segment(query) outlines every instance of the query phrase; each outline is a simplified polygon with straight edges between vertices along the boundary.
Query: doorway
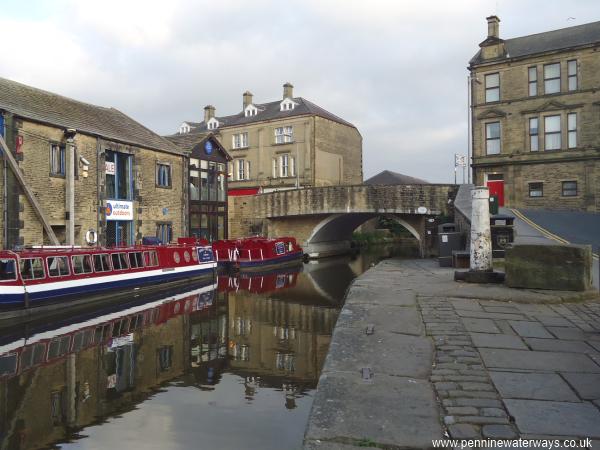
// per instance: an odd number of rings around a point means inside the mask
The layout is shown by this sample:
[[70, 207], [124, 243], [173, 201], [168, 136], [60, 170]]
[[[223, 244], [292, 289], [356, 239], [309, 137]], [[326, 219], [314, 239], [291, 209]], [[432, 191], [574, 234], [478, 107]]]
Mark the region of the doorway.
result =
[[504, 181], [503, 174], [493, 173], [495, 174], [486, 174], [486, 186], [488, 187], [490, 196], [495, 195], [498, 199], [498, 205], [503, 208], [504, 204]]

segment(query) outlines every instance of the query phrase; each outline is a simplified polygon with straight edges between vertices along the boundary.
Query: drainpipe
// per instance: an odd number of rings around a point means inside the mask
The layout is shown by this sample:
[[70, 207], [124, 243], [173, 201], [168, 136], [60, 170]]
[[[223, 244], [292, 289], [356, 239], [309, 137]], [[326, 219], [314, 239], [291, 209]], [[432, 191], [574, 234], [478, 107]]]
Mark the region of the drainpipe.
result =
[[[3, 231], [2, 229], [3, 237], [3, 243], [2, 247], [7, 249], [8, 237], [8, 193], [7, 180], [8, 182], [7, 162], [5, 158], [3, 158], [3, 194], [2, 192], [3, 200]], [[0, 113], [0, 134], [2, 137], [6, 136], [6, 130], [4, 117], [3, 113]]]
[[65, 131], [66, 141], [65, 158], [66, 156], [66, 171], [65, 176], [66, 180], [65, 193], [65, 210], [66, 232], [66, 244], [70, 246], [75, 245], [75, 209], [74, 202], [75, 180], [75, 144], [74, 140], [76, 133], [75, 129], [70, 128]]

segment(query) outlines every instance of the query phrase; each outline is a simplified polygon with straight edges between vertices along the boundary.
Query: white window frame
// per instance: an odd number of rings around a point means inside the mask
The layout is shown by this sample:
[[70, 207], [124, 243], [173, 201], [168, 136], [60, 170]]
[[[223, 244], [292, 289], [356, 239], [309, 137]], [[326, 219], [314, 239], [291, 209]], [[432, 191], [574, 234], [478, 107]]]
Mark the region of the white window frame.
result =
[[[543, 67], [544, 73], [544, 94], [555, 94], [561, 92], [561, 67], [560, 63], [553, 63], [549, 64], [545, 64]], [[547, 77], [547, 69], [554, 66], [558, 66], [558, 77]], [[558, 90], [553, 91], [549, 92], [548, 85], [551, 81], [552, 82], [556, 80], [558, 80]]]
[[237, 133], [232, 135], [232, 148], [235, 149], [245, 148], [248, 147], [248, 132], [240, 132], [242, 133]]
[[568, 60], [567, 63], [568, 90], [569, 91], [576, 91], [578, 88], [578, 73], [577, 60]]
[[274, 131], [275, 137], [275, 144], [279, 144], [292, 143], [293, 141], [293, 126], [285, 126], [283, 127], [276, 127]]
[[289, 98], [285, 98], [280, 104], [280, 111], [290, 111], [294, 109], [297, 104], [292, 100]]
[[[539, 151], [539, 117], [532, 117], [528, 119], [529, 129], [529, 149], [531, 152], [535, 152]], [[533, 126], [533, 122], [535, 122], [535, 127]]]
[[254, 105], [250, 104], [245, 108], [244, 113], [245, 117], [250, 117], [255, 116], [258, 114], [258, 110]]
[[567, 148], [571, 149], [573, 148], [577, 148], [578, 143], [577, 142], [577, 113], [567, 113]]
[[245, 159], [236, 159], [237, 163], [236, 172], [237, 178], [235, 178], [239, 181], [245, 180]]
[[216, 129], [220, 126], [219, 121], [213, 117], [207, 123], [207, 129], [211, 130]]
[[[487, 74], [485, 76], [485, 103], [491, 103], [500, 101], [500, 76], [499, 71], [495, 73]], [[497, 84], [491, 85], [492, 76], [497, 78]]]
[[290, 155], [288, 154], [283, 154], [279, 156], [279, 175], [281, 178], [285, 178], [289, 176], [289, 161]]
[[[560, 150], [562, 147], [562, 118], [560, 114], [556, 115], [544, 116], [544, 150]], [[550, 118], [558, 118], [559, 122], [558, 131], [552, 131], [548, 132], [547, 123]], [[556, 149], [556, 147], [549, 148], [548, 143], [548, 136], [558, 135], [558, 141], [559, 145]]]
[[[502, 146], [501, 137], [502, 136], [501, 123], [498, 121], [492, 122], [485, 123], [485, 145], [486, 155], [495, 155], [500, 154], [502, 150]], [[488, 127], [497, 124], [499, 132], [497, 138], [488, 137], [489, 135], [489, 131]], [[498, 152], [490, 152], [490, 148], [489, 144], [498, 140]]]
[[537, 96], [537, 66], [532, 66], [528, 68], [528, 95], [531, 96]]

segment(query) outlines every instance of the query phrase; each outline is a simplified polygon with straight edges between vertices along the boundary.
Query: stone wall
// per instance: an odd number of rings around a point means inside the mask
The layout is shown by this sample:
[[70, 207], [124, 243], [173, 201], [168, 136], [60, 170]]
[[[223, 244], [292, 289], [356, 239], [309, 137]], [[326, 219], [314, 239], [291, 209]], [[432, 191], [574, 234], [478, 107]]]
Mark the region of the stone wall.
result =
[[[505, 205], [512, 207], [546, 207], [592, 211], [600, 211], [600, 54], [594, 47], [533, 57], [516, 61], [504, 61], [475, 67], [472, 75], [480, 82], [473, 82], [473, 136], [474, 182], [481, 185], [485, 183], [485, 173], [503, 174], [505, 182]], [[561, 150], [544, 150], [544, 118], [557, 115], [561, 117]], [[544, 64], [561, 63], [561, 93], [544, 94]], [[501, 150], [499, 155], [486, 155], [486, 123], [499, 122], [501, 129]], [[485, 74], [500, 73], [500, 102], [485, 103]], [[577, 113], [577, 147], [568, 149], [567, 117], [569, 113]], [[577, 60], [577, 90], [568, 91], [567, 63], [571, 60]], [[538, 151], [532, 151], [530, 142], [529, 118], [538, 118]], [[577, 181], [578, 191], [577, 197], [562, 196], [559, 187], [561, 181]], [[533, 66], [537, 67], [537, 96], [528, 96], [528, 69]], [[544, 183], [544, 198], [530, 199], [527, 184], [532, 181]]]

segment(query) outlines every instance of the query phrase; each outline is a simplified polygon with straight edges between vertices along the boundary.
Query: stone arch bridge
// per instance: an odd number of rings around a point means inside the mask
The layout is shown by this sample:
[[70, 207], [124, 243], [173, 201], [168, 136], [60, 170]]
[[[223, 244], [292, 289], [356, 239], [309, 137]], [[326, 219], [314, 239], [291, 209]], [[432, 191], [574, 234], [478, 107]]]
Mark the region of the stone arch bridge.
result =
[[229, 197], [229, 233], [231, 237], [238, 237], [259, 234], [271, 237], [280, 236], [295, 236], [310, 257], [321, 257], [344, 253], [350, 250], [353, 231], [362, 224], [375, 217], [384, 215], [399, 222], [419, 241], [422, 255], [431, 254], [435, 246], [436, 229], [440, 216], [453, 216], [453, 202], [458, 188], [454, 185], [437, 184], [407, 185], [360, 185], [316, 187], [260, 194], [253, 196]]

